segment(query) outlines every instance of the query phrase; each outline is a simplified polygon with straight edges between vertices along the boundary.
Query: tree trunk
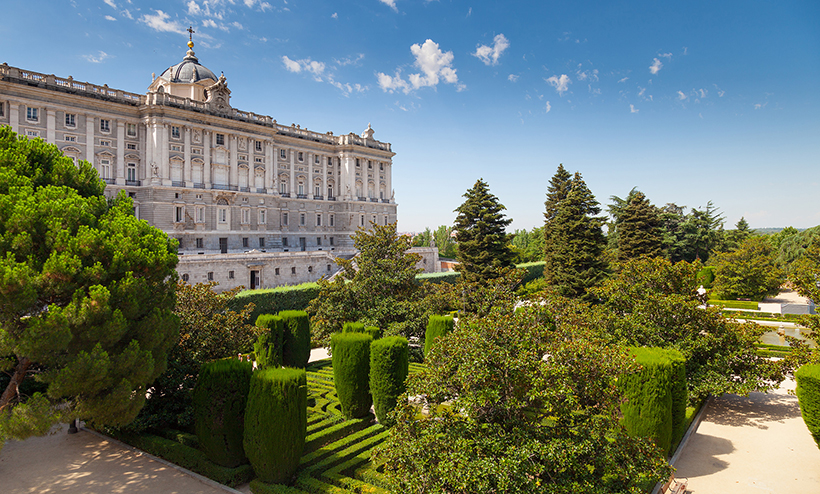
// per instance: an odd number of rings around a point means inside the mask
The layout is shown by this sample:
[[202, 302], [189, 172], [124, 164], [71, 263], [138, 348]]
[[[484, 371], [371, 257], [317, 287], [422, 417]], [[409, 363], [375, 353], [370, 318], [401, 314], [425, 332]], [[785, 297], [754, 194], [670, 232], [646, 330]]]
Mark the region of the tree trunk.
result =
[[6, 408], [19, 393], [18, 389], [20, 385], [25, 378], [28, 369], [32, 363], [30, 359], [24, 357], [18, 361], [7, 387], [0, 398], [0, 411], [6, 410]]

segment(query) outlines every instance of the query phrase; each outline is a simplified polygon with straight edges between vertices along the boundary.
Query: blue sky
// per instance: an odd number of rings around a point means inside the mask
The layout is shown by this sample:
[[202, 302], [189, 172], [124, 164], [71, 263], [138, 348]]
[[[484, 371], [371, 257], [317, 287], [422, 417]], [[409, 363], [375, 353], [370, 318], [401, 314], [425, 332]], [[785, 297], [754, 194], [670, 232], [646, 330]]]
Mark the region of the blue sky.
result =
[[66, 2], [16, 2], [5, 6], [0, 32], [0, 58], [11, 65], [143, 93], [152, 77], [183, 58], [188, 25], [194, 26], [195, 50], [202, 64], [227, 76], [233, 106], [322, 132], [359, 133], [371, 123], [379, 140], [391, 142], [396, 153], [393, 179], [401, 232], [452, 223], [463, 193], [481, 176], [507, 208], [515, 229], [541, 225], [546, 186], [559, 163], [581, 174], [604, 207], [612, 194], [623, 197], [636, 185], [654, 203], [703, 207], [710, 199], [725, 215], [728, 229], [743, 215], [752, 227], [812, 227], [820, 222], [820, 2], [700, 1], [684, 2], [543, 1], [481, 2], [388, 0], [324, 1], [232, 0], [75, 0]]

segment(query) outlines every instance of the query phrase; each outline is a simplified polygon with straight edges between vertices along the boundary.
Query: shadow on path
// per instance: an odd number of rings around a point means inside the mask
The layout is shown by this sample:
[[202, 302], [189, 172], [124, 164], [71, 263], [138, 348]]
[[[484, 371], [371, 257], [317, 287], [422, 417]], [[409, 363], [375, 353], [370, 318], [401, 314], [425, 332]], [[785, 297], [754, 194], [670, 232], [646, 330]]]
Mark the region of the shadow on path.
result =
[[800, 415], [799, 405], [796, 396], [789, 395], [782, 393], [765, 393], [753, 392], [747, 397], [732, 395], [725, 395], [713, 401], [703, 420], [719, 425], [734, 427], [753, 427], [766, 430], [772, 422], [783, 423], [787, 419]]

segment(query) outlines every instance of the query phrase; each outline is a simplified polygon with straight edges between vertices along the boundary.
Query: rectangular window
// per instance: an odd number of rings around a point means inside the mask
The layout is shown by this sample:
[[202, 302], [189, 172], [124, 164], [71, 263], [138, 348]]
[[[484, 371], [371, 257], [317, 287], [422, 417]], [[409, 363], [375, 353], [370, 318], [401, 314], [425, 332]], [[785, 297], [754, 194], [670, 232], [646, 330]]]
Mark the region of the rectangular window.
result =
[[248, 248], [249, 246], [249, 238], [245, 237], [243, 237], [242, 240], [242, 244], [243, 248]]
[[275, 268], [275, 275], [279, 275], [280, 274], [280, 270], [279, 268]]
[[225, 135], [220, 133], [217, 133], [216, 136], [216, 144], [219, 145], [224, 145], [225, 143]]
[[316, 155], [314, 161], [315, 164], [320, 164], [321, 160], [320, 156]]
[[181, 152], [182, 150], [181, 146], [179, 145], [171, 145], [171, 151]]
[[314, 189], [314, 195], [316, 196], [320, 196], [321, 194], [321, 187], [320, 185], [316, 185]]
[[257, 140], [254, 144], [255, 145], [255, 149], [257, 152], [261, 152], [262, 150], [262, 142]]
[[227, 208], [219, 208], [218, 213], [218, 221], [221, 223], [227, 223]]
[[282, 218], [282, 225], [284, 226], [288, 226], [288, 213], [283, 213]]
[[245, 224], [249, 224], [250, 222], [250, 210], [248, 209], [242, 209], [242, 223]]
[[298, 152], [298, 158], [297, 158], [299, 162], [302, 162], [303, 160], [303, 152]]
[[259, 216], [258, 221], [260, 225], [266, 225], [267, 222], [266, 217], [266, 210], [263, 209], [259, 211]]
[[288, 247], [288, 239], [287, 237], [283, 237], [282, 240], [283, 247]]
[[68, 127], [75, 127], [76, 125], [76, 115], [74, 114], [66, 113], [65, 116], [65, 126]]
[[296, 274], [296, 267], [292, 267], [291, 269], [291, 273], [294, 274]]
[[287, 150], [283, 149], [280, 149], [280, 159], [287, 159]]
[[327, 164], [328, 166], [332, 166], [333, 162], [333, 159], [330, 157], [328, 157], [327, 160]]
[[333, 227], [334, 225], [334, 215], [330, 215], [329, 218], [329, 226]]
[[322, 239], [321, 237], [317, 237], [316, 244], [317, 242], [317, 246], [321, 246], [322, 244]]
[[125, 147], [129, 150], [137, 150], [137, 144], [135, 143], [127, 143]]
[[100, 131], [105, 133], [109, 133], [110, 131], [110, 120], [106, 119], [100, 119]]
[[201, 155], [202, 153], [202, 149], [196, 148], [192, 148], [191, 150], [192, 154], [196, 154]]
[[358, 158], [356, 158], [355, 163], [356, 163], [356, 167], [360, 167], [360, 159]]
[[0, 117], [4, 117], [5, 115], [5, 102], [0, 101]]
[[333, 246], [334, 244], [334, 237], [330, 237], [329, 240], [330, 246]]
[[255, 157], [254, 161], [256, 162], [254, 163], [263, 163], [263, 158], [259, 157]]
[[26, 112], [26, 118], [28, 121], [37, 122], [39, 119], [39, 108], [27, 107]]
[[362, 215], [360, 217], [360, 225], [363, 227], [365, 224], [365, 217], [366, 216]]
[[212, 281], [214, 280], [214, 276], [213, 272], [208, 272], [207, 275], [207, 279], [208, 281]]
[[203, 247], [203, 238], [196, 238], [195, 240], [195, 244], [197, 249], [202, 249]]
[[107, 140], [100, 140], [100, 141], [99, 145], [103, 147], [111, 147], [111, 141]]
[[102, 159], [100, 163], [101, 163], [101, 174], [103, 179], [107, 179], [111, 178], [111, 169], [110, 160], [106, 159]]
[[39, 137], [39, 131], [33, 130], [27, 130], [26, 133], [27, 137]]
[[182, 206], [176, 206], [175, 209], [175, 222], [179, 223], [184, 221], [184, 210]]
[[127, 166], [127, 180], [132, 182], [137, 180], [136, 175], [136, 164], [134, 163], [128, 163]]
[[386, 214], [384, 217], [384, 226], [387, 226], [388, 222], [388, 218]]
[[205, 208], [201, 206], [196, 208], [196, 222], [199, 223], [204, 223], [204, 214]]
[[258, 242], [259, 240], [259, 246], [260, 248], [264, 248], [265, 246], [265, 238], [263, 237], [259, 237]]
[[76, 136], [65, 135], [64, 137], [66, 142], [76, 142]]
[[234, 279], [235, 277], [234, 273], [236, 272], [232, 271], [229, 271], [228, 276], [229, 279]]
[[137, 135], [137, 125], [132, 123], [127, 123], [126, 126], [126, 132], [127, 136], [132, 137], [136, 137]]
[[303, 226], [305, 225], [305, 215], [304, 213], [300, 213], [300, 225]]
[[172, 138], [177, 139], [179, 139], [181, 134], [180, 131], [180, 127], [176, 126], [172, 126], [171, 129], [171, 134]]
[[322, 216], [321, 214], [317, 214], [316, 217], [316, 224], [317, 226], [321, 226], [322, 224]]

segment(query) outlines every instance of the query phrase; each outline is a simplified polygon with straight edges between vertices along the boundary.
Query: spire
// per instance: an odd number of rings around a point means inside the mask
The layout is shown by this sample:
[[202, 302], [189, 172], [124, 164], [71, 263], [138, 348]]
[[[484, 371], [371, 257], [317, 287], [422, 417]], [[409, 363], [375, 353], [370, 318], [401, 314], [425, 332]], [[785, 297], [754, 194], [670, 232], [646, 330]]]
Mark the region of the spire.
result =
[[185, 30], [189, 32], [189, 40], [187, 44], [189, 49], [186, 53], [185, 60], [189, 60], [198, 61], [193, 50], [194, 44], [192, 40], [192, 34], [196, 32], [190, 25], [187, 30]]

